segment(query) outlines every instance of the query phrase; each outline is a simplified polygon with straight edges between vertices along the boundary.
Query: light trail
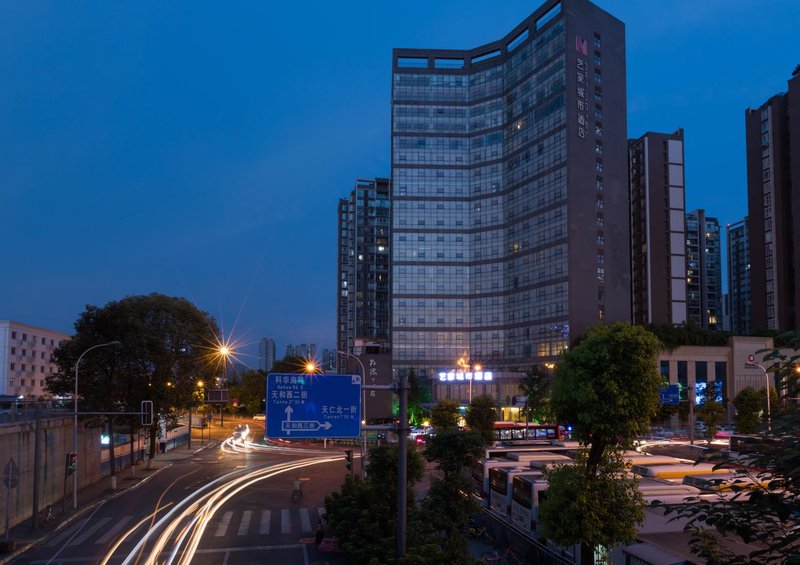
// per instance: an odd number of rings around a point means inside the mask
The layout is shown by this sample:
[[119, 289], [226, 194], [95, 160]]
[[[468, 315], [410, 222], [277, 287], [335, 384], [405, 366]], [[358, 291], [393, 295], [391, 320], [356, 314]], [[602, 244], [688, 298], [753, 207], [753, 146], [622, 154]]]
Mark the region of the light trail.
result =
[[[328, 452], [328, 456], [276, 464], [257, 470], [238, 470], [225, 474], [206, 485], [176, 505], [152, 526], [125, 558], [123, 565], [139, 562], [139, 557], [143, 555], [144, 563], [148, 565], [155, 564], [167, 554], [164, 563], [181, 565], [190, 563], [199, 545], [206, 527], [223, 505], [243, 490], [262, 480], [268, 479], [283, 473], [310, 466], [339, 460], [342, 456], [331, 456]], [[103, 561], [105, 564], [112, 556], [113, 551], [106, 554]], [[172, 540], [172, 549], [166, 549]]]

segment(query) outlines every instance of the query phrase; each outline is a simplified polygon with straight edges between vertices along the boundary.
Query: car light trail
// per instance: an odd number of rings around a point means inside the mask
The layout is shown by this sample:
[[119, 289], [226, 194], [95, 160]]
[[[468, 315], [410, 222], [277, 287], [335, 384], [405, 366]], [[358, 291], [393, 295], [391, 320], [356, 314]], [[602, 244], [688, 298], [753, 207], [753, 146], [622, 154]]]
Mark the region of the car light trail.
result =
[[[340, 460], [341, 456], [336, 456], [326, 453], [327, 457], [307, 459], [271, 465], [257, 470], [238, 470], [225, 474], [206, 485], [176, 505], [152, 526], [125, 558], [123, 565], [142, 562], [148, 565], [157, 563], [162, 558], [164, 563], [181, 565], [190, 563], [209, 523], [224, 504], [238, 493], [259, 481], [287, 472], [310, 466]], [[103, 558], [102, 563], [107, 563], [120, 544], [118, 542]], [[172, 548], [167, 549], [171, 541]], [[153, 514], [144, 519], [150, 519]]]

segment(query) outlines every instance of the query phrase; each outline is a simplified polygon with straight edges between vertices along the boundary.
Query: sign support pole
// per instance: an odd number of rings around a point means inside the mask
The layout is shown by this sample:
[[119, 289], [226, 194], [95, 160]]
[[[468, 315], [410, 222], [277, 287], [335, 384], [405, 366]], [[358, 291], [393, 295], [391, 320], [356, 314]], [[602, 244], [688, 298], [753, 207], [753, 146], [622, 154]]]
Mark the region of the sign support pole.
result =
[[397, 558], [402, 561], [406, 553], [407, 489], [407, 485], [408, 421], [408, 383], [407, 376], [400, 377], [398, 390], [399, 396], [399, 415], [400, 421], [398, 429], [399, 434], [398, 468], [398, 505]]

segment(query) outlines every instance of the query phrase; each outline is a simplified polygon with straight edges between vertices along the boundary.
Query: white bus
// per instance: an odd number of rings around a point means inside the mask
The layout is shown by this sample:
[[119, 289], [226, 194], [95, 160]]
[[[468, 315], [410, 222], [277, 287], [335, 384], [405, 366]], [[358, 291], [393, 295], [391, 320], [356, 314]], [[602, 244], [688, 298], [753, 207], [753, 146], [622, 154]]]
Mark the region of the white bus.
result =
[[489, 507], [504, 516], [509, 516], [511, 511], [511, 502], [513, 479], [518, 476], [527, 476], [539, 478], [543, 476], [541, 471], [523, 467], [505, 467], [499, 468], [498, 467], [490, 469], [489, 486]]
[[526, 531], [530, 531], [536, 538], [537, 523], [539, 507], [548, 483], [545, 478], [526, 475], [516, 475], [512, 481], [511, 519], [514, 524]]
[[524, 466], [531, 469], [532, 463], [544, 461], [549, 463], [563, 460], [565, 462], [572, 461], [567, 456], [546, 452], [514, 452], [508, 453], [506, 458], [487, 458], [476, 461], [473, 465], [471, 470], [471, 474], [473, 478], [479, 486], [479, 492], [481, 497], [488, 498], [489, 494], [489, 473], [492, 468], [499, 467], [511, 467]]
[[562, 445], [565, 443], [578, 443], [576, 442], [565, 442], [545, 440], [541, 440], [521, 445], [496, 445], [484, 448], [483, 459], [494, 458], [502, 458], [507, 457], [509, 453], [540, 452], [553, 452], [564, 453], [574, 447]]
[[766, 476], [761, 476], [755, 477], [737, 473], [728, 475], [712, 474], [700, 474], [688, 475], [683, 478], [683, 484], [692, 486], [706, 492], [732, 491], [736, 486], [739, 490], [751, 489], [761, 487], [767, 487], [773, 478]]
[[642, 477], [658, 478], [663, 479], [683, 479], [685, 476], [695, 474], [718, 474], [723, 475], [732, 473], [732, 469], [714, 469], [714, 465], [709, 463], [701, 463], [697, 464], [683, 464], [661, 465], [632, 465], [631, 472]]

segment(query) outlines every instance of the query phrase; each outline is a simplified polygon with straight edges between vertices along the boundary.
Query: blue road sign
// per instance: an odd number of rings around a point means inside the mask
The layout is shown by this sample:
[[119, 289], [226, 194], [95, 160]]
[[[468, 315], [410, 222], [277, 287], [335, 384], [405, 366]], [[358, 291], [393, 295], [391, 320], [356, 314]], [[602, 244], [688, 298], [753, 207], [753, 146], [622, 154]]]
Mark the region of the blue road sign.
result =
[[666, 405], [679, 405], [680, 401], [680, 389], [678, 385], [670, 385], [660, 388], [659, 391], [660, 403]]
[[272, 374], [267, 375], [266, 412], [266, 424], [265, 437], [287, 439], [324, 438], [350, 438], [359, 437], [361, 430], [361, 375], [303, 374]]

